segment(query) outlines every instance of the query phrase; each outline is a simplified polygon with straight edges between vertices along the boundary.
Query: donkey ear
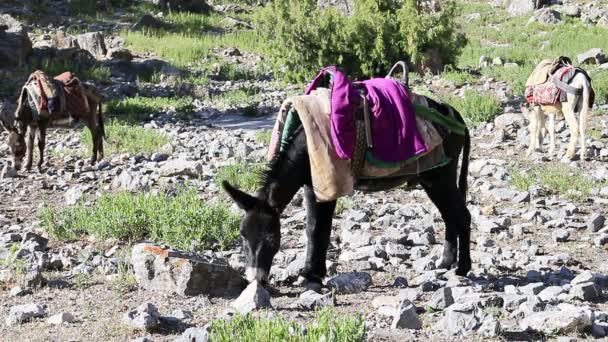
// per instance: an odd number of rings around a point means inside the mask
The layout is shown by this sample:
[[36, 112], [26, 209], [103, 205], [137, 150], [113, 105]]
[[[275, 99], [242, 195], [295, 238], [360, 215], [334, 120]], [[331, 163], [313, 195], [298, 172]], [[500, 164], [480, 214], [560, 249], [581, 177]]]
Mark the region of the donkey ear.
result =
[[240, 208], [244, 210], [250, 210], [255, 206], [258, 201], [258, 199], [242, 191], [237, 189], [229, 184], [227, 181], [223, 181], [222, 186], [227, 193]]

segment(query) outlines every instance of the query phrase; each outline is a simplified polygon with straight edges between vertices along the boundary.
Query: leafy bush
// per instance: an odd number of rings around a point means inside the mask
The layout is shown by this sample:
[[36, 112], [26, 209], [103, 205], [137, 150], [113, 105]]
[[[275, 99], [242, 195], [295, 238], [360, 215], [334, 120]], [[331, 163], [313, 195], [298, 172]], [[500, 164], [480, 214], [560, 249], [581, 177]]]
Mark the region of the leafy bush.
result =
[[490, 121], [501, 112], [501, 106], [498, 100], [493, 96], [488, 94], [484, 94], [471, 90], [466, 90], [464, 98], [454, 98], [449, 101], [467, 120], [474, 124], [477, 124]]
[[268, 44], [268, 49], [276, 66], [285, 66], [285, 75], [288, 80], [300, 81], [307, 80], [321, 67], [329, 65], [337, 65], [349, 74], [355, 77], [384, 75], [396, 61], [406, 58], [416, 64], [422, 62], [426, 51], [436, 50], [447, 64], [453, 63], [464, 41], [463, 36], [457, 33], [454, 19], [456, 8], [452, 1], [446, 1], [440, 14], [426, 13], [418, 8], [416, 0], [395, 1], [391, 0], [366, 0], [356, 1], [354, 16], [345, 16], [334, 8], [318, 9], [316, 0], [276, 0], [260, 12], [255, 19], [257, 30]]
[[44, 208], [40, 214], [42, 226], [56, 238], [70, 240], [76, 239], [84, 233], [95, 235], [102, 238], [117, 238], [136, 241], [146, 238], [165, 243], [177, 248], [192, 250], [202, 250], [211, 248], [217, 245], [222, 249], [228, 247], [238, 238], [240, 217], [230, 210], [228, 205], [220, 202], [211, 204], [198, 198], [195, 190], [184, 189], [175, 196], [163, 193], [159, 194], [141, 194], [123, 193], [104, 195], [92, 206], [81, 204], [59, 210], [51, 207]]
[[352, 317], [341, 315], [330, 309], [323, 309], [315, 313], [314, 323], [305, 325], [287, 321], [280, 317], [274, 319], [264, 318], [255, 319], [251, 315], [243, 316], [239, 315], [230, 320], [216, 320], [211, 324], [210, 340], [222, 342], [235, 341], [248, 342], [261, 341], [312, 342], [323, 341], [346, 342], [356, 342], [365, 340], [365, 324], [360, 316]]

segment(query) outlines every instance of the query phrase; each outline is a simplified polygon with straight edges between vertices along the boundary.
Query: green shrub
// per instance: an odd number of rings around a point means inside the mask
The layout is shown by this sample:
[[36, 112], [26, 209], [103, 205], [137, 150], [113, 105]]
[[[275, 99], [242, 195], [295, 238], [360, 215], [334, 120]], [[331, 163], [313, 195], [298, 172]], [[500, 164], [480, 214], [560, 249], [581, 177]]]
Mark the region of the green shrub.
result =
[[79, 238], [83, 233], [90, 234], [103, 238], [116, 238], [135, 241], [147, 238], [181, 249], [192, 250], [202, 250], [212, 248], [217, 245], [221, 249], [227, 248], [238, 238], [240, 217], [230, 210], [227, 204], [220, 202], [210, 204], [198, 197], [195, 190], [185, 189], [174, 196], [165, 193], [157, 194], [134, 194], [125, 192], [116, 194], [105, 194], [93, 205], [89, 206], [83, 203], [75, 206], [62, 209], [47, 207], [40, 212], [41, 225], [56, 238], [70, 240]]
[[285, 68], [285, 75], [288, 80], [300, 81], [307, 80], [320, 68], [329, 65], [337, 65], [354, 78], [359, 77], [384, 75], [396, 61], [407, 58], [414, 63], [419, 63], [423, 58], [424, 53], [431, 50], [437, 50], [447, 64], [454, 62], [465, 39], [457, 33], [454, 18], [456, 7], [451, 1], [445, 3], [441, 14], [431, 14], [419, 12], [415, 0], [408, 0], [401, 2], [389, 0], [366, 0], [356, 1], [354, 16], [344, 16], [334, 8], [318, 9], [316, 0], [275, 0], [255, 17], [256, 29], [267, 43], [269, 53], [276, 66]]
[[360, 316], [354, 317], [341, 315], [331, 309], [323, 309], [315, 313], [314, 321], [310, 324], [304, 325], [287, 321], [280, 317], [272, 319], [266, 318], [254, 318], [250, 315], [244, 316], [238, 315], [230, 320], [217, 320], [212, 322], [210, 336], [210, 340], [220, 342], [230, 342], [234, 341], [245, 342], [268, 341], [303, 342], [330, 341], [335, 342], [356, 342], [365, 340], [365, 324]]
[[272, 130], [266, 129], [256, 132], [256, 141], [260, 142], [258, 143], [268, 144], [270, 143], [272, 135]]
[[572, 201], [583, 201], [590, 195], [594, 187], [599, 187], [604, 186], [594, 182], [586, 177], [581, 171], [562, 165], [549, 165], [551, 166], [541, 168], [535, 167], [524, 172], [517, 170], [513, 171], [511, 177], [511, 182], [518, 190], [527, 191], [530, 186], [537, 184], [547, 191], [553, 193], [561, 195]]
[[596, 94], [596, 98], [595, 102], [598, 104], [608, 104], [608, 71], [604, 71], [602, 72], [598, 72], [591, 75], [592, 79], [592, 86]]
[[467, 90], [465, 93], [464, 98], [454, 98], [449, 101], [467, 120], [474, 124], [477, 124], [490, 121], [501, 112], [501, 106], [498, 100], [493, 96], [488, 94], [484, 94], [471, 90]]
[[242, 190], [251, 192], [256, 191], [261, 184], [261, 174], [265, 167], [263, 164], [258, 164], [240, 163], [225, 166], [219, 169], [215, 178], [217, 184], [220, 185], [223, 181], [227, 181], [232, 185]]

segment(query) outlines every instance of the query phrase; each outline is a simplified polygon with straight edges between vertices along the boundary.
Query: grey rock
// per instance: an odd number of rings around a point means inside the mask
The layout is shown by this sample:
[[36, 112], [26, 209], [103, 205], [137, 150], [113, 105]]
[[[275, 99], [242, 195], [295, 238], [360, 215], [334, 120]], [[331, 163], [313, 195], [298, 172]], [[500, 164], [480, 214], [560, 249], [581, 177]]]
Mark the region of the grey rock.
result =
[[104, 37], [102, 32], [89, 32], [82, 34], [78, 35], [76, 38], [80, 47], [81, 48], [89, 52], [97, 58], [102, 58], [106, 56], [107, 50], [105, 44]]
[[596, 213], [591, 215], [588, 219], [586, 223], [588, 229], [593, 232], [596, 232], [603, 228], [605, 223], [605, 216], [599, 213]]
[[123, 319], [123, 323], [130, 327], [134, 329], [148, 331], [154, 329], [160, 325], [159, 317], [160, 317], [158, 310], [153, 304], [149, 303], [143, 303], [138, 307], [134, 310], [128, 312], [124, 314]]
[[[18, 176], [18, 171], [13, 167], [7, 164], [5, 164], [5, 165], [0, 173], [0, 179], [5, 179], [14, 178]], [[0, 50], [0, 54], [2, 53]]]
[[400, 290], [398, 296], [400, 300], [408, 300], [413, 302], [417, 301], [422, 297], [424, 293], [422, 288], [420, 287], [417, 287], [413, 288], [408, 288]]
[[255, 282], [250, 283], [247, 287], [235, 301], [231, 303], [231, 306], [235, 308], [238, 312], [242, 314], [246, 314], [254, 310], [264, 308], [268, 308], [272, 307], [270, 299], [271, 299], [269, 292], [260, 284], [256, 280]]
[[195, 177], [201, 175], [203, 171], [203, 167], [201, 163], [197, 161], [190, 161], [178, 159], [168, 162], [160, 168], [159, 172], [162, 177], [184, 176]]
[[210, 326], [206, 324], [203, 328], [193, 327], [186, 329], [182, 334], [175, 342], [205, 342], [209, 341]]
[[586, 283], [582, 283], [574, 285], [570, 290], [569, 295], [574, 299], [578, 299], [584, 301], [593, 301], [599, 298], [601, 292], [596, 285], [592, 282], [588, 282]]
[[605, 53], [604, 52], [601, 48], [593, 48], [584, 53], [579, 54], [577, 57], [580, 64], [602, 64], [606, 62], [607, 62]]
[[59, 325], [67, 323], [71, 323], [74, 322], [74, 316], [70, 313], [65, 312], [61, 312], [50, 317], [47, 321], [48, 324], [55, 325]]
[[520, 322], [520, 328], [523, 330], [531, 330], [549, 333], [555, 333], [564, 334], [580, 332], [592, 325], [592, 315], [582, 308], [570, 306], [563, 306], [563, 309], [556, 311], [548, 311], [533, 313]]
[[408, 280], [403, 277], [399, 276], [397, 277], [396, 277], [393, 283], [393, 287], [402, 288], [406, 288], [408, 285]]
[[29, 250], [30, 252], [41, 251], [45, 251], [48, 243], [48, 239], [38, 234], [31, 232], [27, 232], [22, 235], [22, 243], [21, 248]]
[[386, 246], [386, 252], [389, 256], [403, 259], [408, 258], [409, 254], [405, 246], [391, 242], [388, 242]]
[[430, 301], [428, 305], [434, 309], [439, 310], [443, 310], [445, 309], [454, 303], [454, 299], [452, 295], [452, 289], [445, 287], [437, 290], [432, 296]]
[[173, 1], [165, 0], [143, 0], [157, 6], [163, 10], [172, 10], [185, 11], [199, 13], [207, 13], [211, 8], [208, 3], [204, 0], [171, 0]]
[[515, 294], [508, 294], [504, 296], [503, 297], [503, 308], [508, 311], [512, 311], [515, 310], [523, 303], [527, 300], [527, 296], [523, 295]]
[[595, 282], [596, 278], [596, 276], [590, 271], [587, 270], [582, 272], [573, 279], [570, 283], [571, 285], [575, 285], [590, 282]]
[[491, 338], [496, 337], [500, 334], [501, 330], [501, 325], [499, 320], [495, 317], [491, 316], [487, 316], [483, 321], [481, 325], [477, 331], [478, 334], [482, 336]]
[[169, 158], [169, 154], [165, 153], [153, 153], [151, 156], [151, 160], [155, 162], [160, 162], [165, 161]]
[[372, 278], [369, 273], [361, 272], [352, 272], [348, 273], [343, 273], [331, 279], [327, 283], [328, 287], [336, 290], [336, 293], [341, 294], [358, 293], [366, 290], [372, 283]]
[[596, 237], [595, 237], [593, 241], [595, 246], [599, 247], [603, 247], [604, 245], [608, 244], [608, 234], [605, 233], [601, 235]]
[[548, 8], [544, 8], [539, 10], [538, 10], [533, 17], [532, 16], [528, 22], [528, 24], [529, 24], [537, 21], [546, 24], [556, 24], [560, 22], [561, 22], [561, 14], [558, 12]]
[[483, 313], [475, 304], [470, 302], [468, 303], [457, 303], [452, 305], [447, 309], [446, 309], [444, 317], [436, 324], [435, 328], [446, 333], [453, 335], [465, 337], [468, 336], [474, 332], [481, 326]]
[[298, 306], [304, 309], [309, 310], [313, 310], [319, 308], [330, 306], [335, 306], [335, 299], [332, 293], [320, 294], [314, 291], [310, 290], [301, 294], [297, 303]]
[[13, 287], [9, 292], [9, 296], [14, 297], [18, 297], [33, 293], [32, 292], [32, 291], [28, 289], [25, 289], [19, 286], [15, 286], [17, 287]]
[[194, 316], [192, 312], [188, 310], [179, 309], [172, 311], [171, 317], [181, 321], [186, 321], [192, 319]]
[[559, 301], [559, 296], [563, 293], [565, 293], [565, 290], [560, 286], [549, 286], [542, 291], [538, 294], [538, 298], [545, 303], [554, 304], [558, 303]]
[[65, 204], [70, 206], [73, 205], [77, 204], [83, 196], [84, 194], [82, 188], [78, 187], [72, 187], [66, 191], [64, 195], [65, 203]]
[[33, 318], [42, 317], [45, 315], [45, 311], [43, 307], [39, 305], [31, 303], [33, 304], [28, 304], [12, 306], [6, 319], [5, 323], [9, 326], [23, 323], [32, 319]]
[[569, 234], [568, 230], [564, 229], [558, 229], [552, 233], [552, 237], [555, 242], [566, 242], [568, 239], [570, 234]]
[[0, 68], [11, 67], [15, 67], [23, 64], [26, 59], [32, 54], [32, 43], [29, 38], [26, 27], [17, 20], [8, 14], [0, 14], [0, 27], [4, 27], [4, 30], [0, 29]]
[[191, 296], [206, 294], [220, 296], [237, 294], [245, 287], [246, 283], [239, 272], [230, 267], [227, 261], [221, 258], [203, 255], [199, 256], [190, 256], [175, 250], [160, 247], [154, 244], [143, 243], [133, 246], [131, 261], [138, 284], [145, 289]]
[[520, 287], [519, 290], [520, 292], [525, 295], [536, 295], [540, 293], [545, 287], [546, 286], [542, 283], [533, 283]]
[[392, 329], [413, 329], [418, 330], [422, 328], [422, 323], [419, 318], [416, 312], [416, 308], [414, 304], [408, 300], [403, 300], [399, 305], [399, 307], [393, 319], [391, 326]]
[[581, 13], [581, 9], [579, 6], [575, 5], [568, 5], [563, 7], [562, 12], [565, 15], [571, 17], [580, 17]]

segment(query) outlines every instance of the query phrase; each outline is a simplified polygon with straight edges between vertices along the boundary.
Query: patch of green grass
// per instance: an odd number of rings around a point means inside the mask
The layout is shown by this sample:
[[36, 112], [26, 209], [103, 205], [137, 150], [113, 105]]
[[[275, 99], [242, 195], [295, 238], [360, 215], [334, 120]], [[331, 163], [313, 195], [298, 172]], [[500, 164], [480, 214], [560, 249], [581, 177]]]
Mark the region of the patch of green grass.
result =
[[219, 342], [227, 342], [238, 341], [243, 342], [266, 341], [305, 342], [331, 341], [336, 342], [351, 342], [364, 341], [366, 332], [365, 325], [361, 316], [351, 317], [339, 314], [331, 309], [324, 309], [316, 312], [312, 323], [305, 325], [287, 321], [280, 317], [272, 319], [266, 318], [256, 319], [249, 315], [245, 316], [236, 316], [229, 321], [223, 320], [217, 320], [212, 323], [211, 328], [210, 339]]
[[335, 212], [338, 215], [340, 215], [347, 210], [348, 210], [354, 207], [354, 201], [350, 198], [346, 197], [342, 197], [337, 200]]
[[244, 191], [252, 192], [258, 190], [258, 187], [261, 186], [261, 173], [266, 167], [262, 164], [239, 163], [225, 166], [219, 169], [215, 178], [218, 187], [224, 181], [228, 181], [231, 185]]
[[128, 47], [133, 50], [140, 53], [153, 53], [165, 60], [169, 61], [178, 67], [195, 66], [204, 66], [208, 64], [210, 59], [213, 54], [211, 49], [221, 47], [236, 47], [240, 50], [255, 52], [263, 54], [259, 40], [255, 32], [251, 31], [239, 31], [231, 33], [221, 34], [205, 34], [199, 35], [179, 33], [157, 32], [137, 32], [125, 31], [120, 34], [126, 41]]
[[533, 173], [523, 172], [518, 169], [514, 169], [511, 174], [511, 183], [517, 190], [524, 191], [528, 191], [531, 186], [533, 186], [537, 182]]
[[[158, 131], [137, 126], [123, 124], [116, 121], [111, 121], [105, 125], [106, 139], [104, 146], [104, 152], [108, 155], [123, 153], [137, 154], [141, 153], [148, 154], [159, 152], [163, 146], [169, 143], [169, 137], [165, 134]], [[81, 133], [80, 140], [86, 147], [86, 151], [92, 150], [92, 138], [89, 131], [86, 127]]]
[[260, 143], [267, 145], [270, 143], [272, 135], [272, 130], [268, 129], [264, 129], [257, 132], [256, 133], [256, 140]]
[[135, 122], [150, 118], [150, 115], [166, 109], [173, 108], [176, 112], [188, 115], [194, 113], [194, 109], [191, 97], [173, 98], [157, 97], [153, 98], [143, 97], [139, 97], [126, 98], [119, 100], [112, 100], [107, 103], [105, 111], [109, 115], [120, 121]]
[[596, 72], [592, 72], [590, 76], [592, 77], [592, 86], [596, 94], [596, 98], [595, 102], [598, 104], [608, 104], [608, 70], [603, 70]]
[[469, 73], [465, 71], [461, 71], [455, 70], [450, 69], [450, 70], [445, 71], [442, 75], [443, 78], [448, 81], [452, 83], [456, 86], [461, 86], [468, 83], [473, 83], [475, 79], [475, 77]]
[[49, 207], [42, 209], [39, 215], [43, 227], [56, 238], [64, 240], [72, 240], [80, 238], [84, 234], [90, 234], [103, 238], [115, 238], [133, 241], [137, 241], [148, 238], [154, 241], [166, 243], [172, 247], [188, 250], [202, 250], [214, 248], [224, 249], [233, 244], [238, 237], [240, 217], [229, 209], [228, 205], [222, 202], [210, 203], [199, 198], [195, 190], [187, 188], [180, 191], [174, 196], [165, 193], [155, 194], [136, 194], [124, 192], [115, 194], [105, 194], [93, 205], [82, 204], [61, 209]]
[[101, 82], [108, 82], [111, 75], [111, 70], [109, 67], [105, 66], [96, 66], [92, 68], [86, 73], [88, 79], [90, 79]]
[[582, 171], [563, 165], [552, 165], [547, 167], [536, 167], [524, 172], [517, 170], [512, 173], [511, 178], [511, 182], [518, 190], [527, 191], [530, 186], [537, 184], [547, 191], [553, 193], [561, 195], [572, 201], [582, 201], [589, 197], [594, 187], [600, 186], [595, 182], [587, 178]]
[[81, 290], [89, 288], [97, 283], [95, 281], [93, 276], [89, 274], [85, 273], [80, 273], [76, 275], [75, 276], [73, 280], [73, 286], [77, 289]]
[[469, 121], [474, 124], [479, 124], [485, 122], [489, 122], [501, 112], [501, 106], [499, 101], [494, 96], [487, 94], [483, 94], [479, 92], [471, 90], [467, 90], [464, 95], [464, 98], [454, 97], [449, 100], [449, 103], [456, 109]]
[[225, 106], [241, 106], [244, 104], [249, 104], [253, 102], [260, 102], [260, 89], [253, 87], [243, 88], [227, 91], [211, 97], [214, 102], [223, 104]]

